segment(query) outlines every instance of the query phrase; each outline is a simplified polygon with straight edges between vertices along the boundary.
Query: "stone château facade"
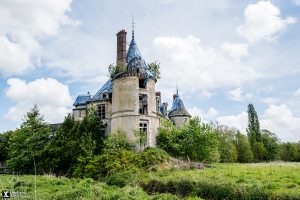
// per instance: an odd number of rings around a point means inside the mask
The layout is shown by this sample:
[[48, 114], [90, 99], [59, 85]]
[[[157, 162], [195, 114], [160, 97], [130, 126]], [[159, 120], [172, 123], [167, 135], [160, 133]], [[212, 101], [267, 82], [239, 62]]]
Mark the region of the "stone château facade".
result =
[[146, 133], [147, 141], [145, 146], [155, 146], [159, 127], [161, 118], [166, 118], [172, 120], [177, 127], [180, 127], [191, 117], [185, 108], [184, 105], [177, 92], [173, 97], [172, 109], [168, 111], [168, 103], [161, 103], [161, 93], [156, 91], [155, 86], [157, 81], [154, 74], [151, 73], [148, 66], [142, 57], [134, 38], [134, 31], [132, 31], [132, 38], [127, 52], [126, 47], [126, 30], [121, 30], [117, 35], [117, 67], [119, 72], [106, 82], [96, 94], [92, 96], [89, 93], [85, 95], [79, 95], [74, 102], [73, 116], [76, 121], [81, 121], [86, 115], [88, 108], [94, 108], [106, 126], [106, 133], [115, 132], [118, 128], [125, 131], [127, 139], [132, 142], [136, 140], [134, 132], [139, 129], [141, 133]]

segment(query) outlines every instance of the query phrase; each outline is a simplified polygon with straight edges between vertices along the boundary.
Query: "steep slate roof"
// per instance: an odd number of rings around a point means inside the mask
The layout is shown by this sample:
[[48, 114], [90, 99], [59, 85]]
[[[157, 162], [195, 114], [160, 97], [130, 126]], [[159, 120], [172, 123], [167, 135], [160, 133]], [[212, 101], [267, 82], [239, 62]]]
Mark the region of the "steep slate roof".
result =
[[87, 104], [87, 101], [91, 100], [91, 96], [88, 94], [84, 94], [86, 95], [80, 95], [78, 96], [73, 104], [73, 106], [77, 107], [78, 106], [82, 106]]
[[127, 69], [130, 71], [136, 71], [136, 68], [139, 68], [140, 73], [141, 72], [146, 70], [147, 69], [147, 65], [142, 57], [137, 45], [137, 44], [134, 39], [135, 38], [132, 38], [127, 54], [126, 58], [127, 64], [128, 62]]
[[145, 77], [145, 81], [144, 83], [145, 85], [150, 78], [154, 79], [154, 75], [149, 71], [149, 68], [145, 61], [142, 57], [137, 45], [137, 44], [134, 39], [134, 37], [133, 37], [130, 44], [127, 54], [126, 58], [127, 64], [127, 71], [130, 72], [137, 72], [144, 75]]
[[169, 117], [172, 116], [191, 116], [187, 111], [183, 103], [178, 94], [178, 90], [177, 92], [174, 96], [173, 102], [171, 110], [168, 115]]
[[96, 100], [101, 100], [103, 98], [103, 94], [107, 94], [112, 93], [112, 82], [110, 78], [101, 88], [93, 97], [91, 100], [93, 101]]

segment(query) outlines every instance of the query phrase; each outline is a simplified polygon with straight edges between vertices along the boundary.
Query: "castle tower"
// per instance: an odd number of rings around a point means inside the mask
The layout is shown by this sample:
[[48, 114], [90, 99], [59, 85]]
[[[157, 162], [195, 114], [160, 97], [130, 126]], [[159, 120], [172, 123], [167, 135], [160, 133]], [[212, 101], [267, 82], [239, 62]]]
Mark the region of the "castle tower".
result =
[[178, 92], [178, 88], [176, 94], [173, 95], [173, 102], [171, 110], [168, 115], [169, 119], [173, 121], [176, 126], [177, 127], [179, 128], [183, 126], [191, 117], [191, 116], [187, 111], [182, 101], [179, 96]]
[[[128, 140], [133, 143], [137, 143], [135, 132], [139, 130], [141, 134], [146, 134], [147, 142], [142, 146], [155, 146], [156, 142], [156, 137], [158, 132], [159, 122], [159, 118], [157, 114], [157, 101], [155, 91], [155, 86], [156, 80], [149, 70], [148, 66], [142, 57], [134, 38], [134, 31], [133, 33], [131, 42], [126, 57], [126, 69], [123, 73], [118, 73], [114, 78], [112, 85], [112, 105], [111, 128], [112, 132], [118, 129], [121, 129], [125, 131]], [[124, 60], [124, 57], [120, 57], [119, 58], [119, 53], [124, 51], [118, 50], [118, 61]], [[118, 48], [124, 46], [118, 44]], [[120, 55], [124, 56], [123, 53]]]

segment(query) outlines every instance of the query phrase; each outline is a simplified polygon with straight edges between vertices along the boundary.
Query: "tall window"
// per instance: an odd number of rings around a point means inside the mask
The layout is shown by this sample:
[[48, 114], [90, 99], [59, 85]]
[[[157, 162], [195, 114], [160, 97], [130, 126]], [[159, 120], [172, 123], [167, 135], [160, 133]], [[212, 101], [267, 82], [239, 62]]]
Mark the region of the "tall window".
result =
[[139, 138], [139, 142], [140, 148], [144, 148], [147, 142], [148, 126], [148, 122], [140, 122], [139, 125], [139, 131], [140, 129], [139, 134], [140, 134], [138, 140]]
[[143, 94], [140, 94], [139, 97], [139, 113], [143, 115], [147, 115], [148, 113], [148, 99], [147, 95]]
[[106, 110], [105, 106], [106, 108], [105, 104], [101, 104], [99, 105], [98, 106], [98, 115], [100, 118], [101, 119], [105, 119], [106, 117]]
[[160, 110], [160, 97], [158, 96], [157, 95], [156, 100], [157, 112], [161, 111]]

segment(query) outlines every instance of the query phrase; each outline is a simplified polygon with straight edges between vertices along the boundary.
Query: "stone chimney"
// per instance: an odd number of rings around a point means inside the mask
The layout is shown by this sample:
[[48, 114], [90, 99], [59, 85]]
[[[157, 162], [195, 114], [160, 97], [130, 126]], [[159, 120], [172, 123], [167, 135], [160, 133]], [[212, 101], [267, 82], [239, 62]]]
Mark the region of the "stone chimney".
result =
[[119, 31], [116, 35], [117, 35], [117, 66], [123, 66], [125, 69], [126, 63], [126, 36], [127, 32], [124, 30]]

